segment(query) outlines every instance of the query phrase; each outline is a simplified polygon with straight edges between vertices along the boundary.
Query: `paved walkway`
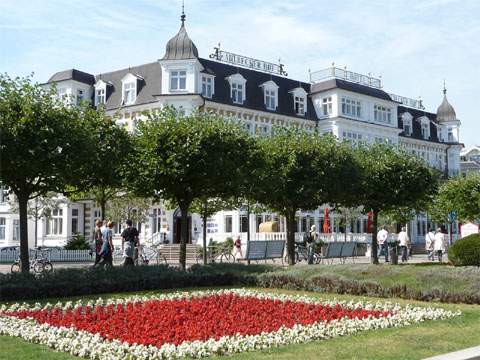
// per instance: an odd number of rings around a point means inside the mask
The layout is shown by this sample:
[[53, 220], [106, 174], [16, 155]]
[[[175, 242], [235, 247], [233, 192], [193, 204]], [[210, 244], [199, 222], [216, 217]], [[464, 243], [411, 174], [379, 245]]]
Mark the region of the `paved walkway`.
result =
[[480, 359], [480, 346], [476, 347], [474, 347], [455, 352], [450, 353], [432, 357], [423, 360], [476, 360]]

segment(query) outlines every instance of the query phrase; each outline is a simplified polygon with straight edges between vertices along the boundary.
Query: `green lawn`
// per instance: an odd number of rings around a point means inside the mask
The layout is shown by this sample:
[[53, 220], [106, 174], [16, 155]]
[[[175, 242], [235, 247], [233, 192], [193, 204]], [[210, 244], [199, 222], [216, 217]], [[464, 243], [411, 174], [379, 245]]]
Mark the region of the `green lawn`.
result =
[[[360, 333], [356, 335], [299, 345], [295, 345], [261, 352], [245, 353], [233, 355], [230, 359], [292, 359], [300, 357], [304, 359], [420, 359], [434, 355], [480, 345], [480, 305], [460, 305], [427, 303], [399, 300], [400, 304], [412, 303], [422, 306], [437, 306], [452, 310], [462, 310], [462, 316], [443, 321], [433, 321], [402, 328], [371, 331]], [[37, 360], [50, 359], [78, 359], [71, 356], [53, 351], [43, 346], [26, 343], [22, 340], [8, 337], [0, 337], [0, 359], [33, 359]], [[353, 299], [366, 299], [358, 297], [311, 293], [307, 295], [324, 298]], [[286, 293], [300, 293], [292, 291], [270, 289], [267, 291]], [[385, 301], [385, 299], [367, 298], [372, 301], [378, 300]]]

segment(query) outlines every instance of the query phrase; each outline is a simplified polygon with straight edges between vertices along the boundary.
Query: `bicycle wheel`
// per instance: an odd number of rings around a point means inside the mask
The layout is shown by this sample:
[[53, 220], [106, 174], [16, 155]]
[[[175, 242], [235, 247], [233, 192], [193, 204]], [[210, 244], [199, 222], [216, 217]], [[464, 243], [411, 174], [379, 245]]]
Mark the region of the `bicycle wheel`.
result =
[[47, 261], [43, 263], [44, 267], [44, 271], [48, 273], [52, 272], [53, 270], [53, 264], [51, 262]]
[[34, 262], [33, 267], [34, 272], [37, 273], [41, 273], [44, 271], [44, 267], [45, 268], [43, 263], [39, 262]]
[[232, 254], [226, 253], [221, 255], [221, 262], [229, 263], [233, 263], [235, 260], [234, 256]]
[[11, 272], [14, 273], [19, 273], [20, 271], [20, 263], [18, 262], [16, 262], [11, 265]]

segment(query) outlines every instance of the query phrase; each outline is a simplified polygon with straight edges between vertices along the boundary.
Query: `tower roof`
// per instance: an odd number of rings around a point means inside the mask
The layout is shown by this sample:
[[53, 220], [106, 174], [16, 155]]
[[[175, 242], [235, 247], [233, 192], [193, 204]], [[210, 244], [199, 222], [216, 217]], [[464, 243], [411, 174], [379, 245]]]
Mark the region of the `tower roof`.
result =
[[443, 93], [444, 91], [444, 96], [443, 100], [441, 104], [437, 109], [437, 116], [436, 118], [439, 123], [444, 122], [455, 121], [457, 120], [455, 111], [453, 107], [448, 101], [446, 95], [446, 90], [444, 87]]
[[172, 38], [168, 42], [166, 46], [166, 52], [162, 60], [174, 60], [191, 59], [198, 58], [198, 51], [195, 45], [188, 35], [185, 26], [185, 15], [186, 14], [182, 13], [181, 21], [182, 23], [180, 28], [177, 34]]

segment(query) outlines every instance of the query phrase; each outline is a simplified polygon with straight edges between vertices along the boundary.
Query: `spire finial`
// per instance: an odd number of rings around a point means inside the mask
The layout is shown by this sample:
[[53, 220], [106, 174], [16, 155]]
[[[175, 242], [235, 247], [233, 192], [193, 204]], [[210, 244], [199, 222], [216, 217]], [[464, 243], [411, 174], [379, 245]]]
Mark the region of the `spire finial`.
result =
[[443, 92], [445, 96], [447, 91], [446, 86], [446, 82], [444, 78], [443, 84], [444, 82], [443, 87]]
[[186, 17], [184, 10], [184, 0], [182, 0], [182, 12], [181, 19], [182, 25], [183, 27]]

